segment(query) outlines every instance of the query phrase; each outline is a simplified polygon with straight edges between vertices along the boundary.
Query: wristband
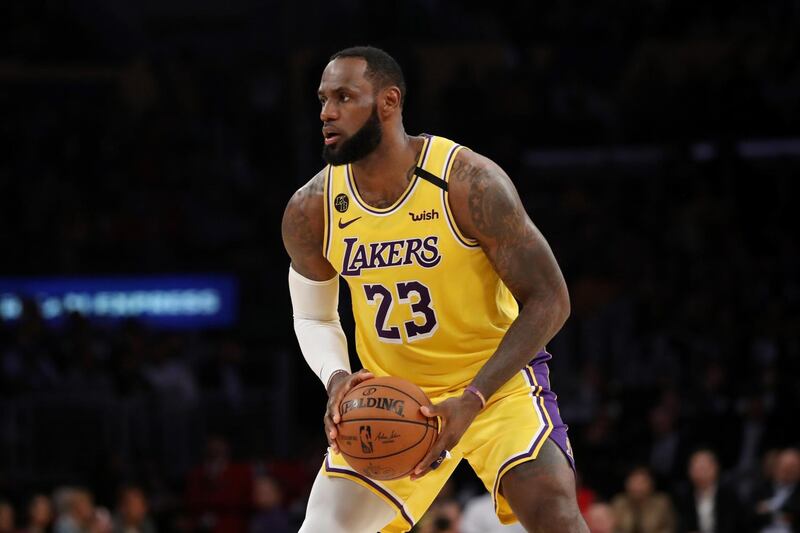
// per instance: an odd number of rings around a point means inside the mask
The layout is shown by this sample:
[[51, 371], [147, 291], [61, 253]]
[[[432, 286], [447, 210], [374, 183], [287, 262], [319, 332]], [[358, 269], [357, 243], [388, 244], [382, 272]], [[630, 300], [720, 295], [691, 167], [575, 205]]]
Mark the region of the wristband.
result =
[[330, 385], [334, 377], [341, 373], [349, 374], [351, 372], [347, 372], [349, 371], [343, 369], [339, 369], [339, 370], [334, 371], [330, 376], [327, 381], [326, 387], [326, 391], [329, 392], [330, 388]]
[[481, 409], [485, 408], [486, 404], [486, 400], [484, 396], [477, 387], [473, 385], [469, 385], [465, 388], [465, 392], [469, 392], [477, 396], [481, 403]]

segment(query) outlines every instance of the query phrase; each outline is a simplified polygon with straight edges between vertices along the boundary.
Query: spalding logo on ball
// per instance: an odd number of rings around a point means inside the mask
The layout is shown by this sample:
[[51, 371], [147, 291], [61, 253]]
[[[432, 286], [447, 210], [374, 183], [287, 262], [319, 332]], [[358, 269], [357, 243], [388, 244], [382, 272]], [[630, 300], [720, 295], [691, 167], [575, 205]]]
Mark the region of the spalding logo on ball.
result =
[[421, 405], [431, 405], [430, 401], [421, 389], [412, 383], [396, 377], [378, 377], [363, 382], [346, 393], [340, 405], [341, 420], [338, 426], [337, 445], [344, 458], [353, 469], [366, 476], [378, 480], [398, 479], [407, 476], [429, 451], [437, 434], [437, 421], [423, 415], [420, 411]]

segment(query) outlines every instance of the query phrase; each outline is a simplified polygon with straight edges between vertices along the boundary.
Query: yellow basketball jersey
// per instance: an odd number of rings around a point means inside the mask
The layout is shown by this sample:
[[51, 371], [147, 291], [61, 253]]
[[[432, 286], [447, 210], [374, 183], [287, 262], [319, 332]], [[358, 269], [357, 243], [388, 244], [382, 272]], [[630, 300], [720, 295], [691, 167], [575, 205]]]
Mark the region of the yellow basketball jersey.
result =
[[430, 396], [458, 390], [466, 386], [496, 349], [501, 339], [518, 313], [518, 305], [476, 241], [466, 238], [457, 227], [449, 207], [447, 184], [455, 156], [463, 147], [442, 137], [426, 136], [416, 172], [403, 195], [390, 208], [371, 207], [360, 197], [350, 165], [328, 166], [326, 177], [324, 255], [349, 285], [356, 328], [356, 348], [363, 366], [376, 374], [401, 377], [417, 384]]

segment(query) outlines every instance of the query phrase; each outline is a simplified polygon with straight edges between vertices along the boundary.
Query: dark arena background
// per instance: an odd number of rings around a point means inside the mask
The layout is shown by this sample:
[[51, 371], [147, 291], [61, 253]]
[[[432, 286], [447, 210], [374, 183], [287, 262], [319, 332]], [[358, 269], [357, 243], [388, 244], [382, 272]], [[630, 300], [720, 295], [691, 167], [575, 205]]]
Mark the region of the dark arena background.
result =
[[[510, 174], [530, 215], [551, 244], [569, 286], [573, 313], [552, 344], [552, 382], [570, 433], [579, 471], [578, 500], [593, 533], [698, 531], [693, 497], [708, 480], [725, 494], [715, 532], [800, 532], [800, 258], [796, 203], [800, 192], [800, 2], [793, 0], [746, 2], [639, 1], [459, 2], [449, 0], [290, 2], [251, 0], [6, 0], [0, 11], [0, 531], [211, 531], [219, 533], [296, 531], [326, 446], [322, 423], [325, 389], [306, 365], [294, 336], [280, 221], [290, 194], [322, 167], [317, 85], [329, 55], [355, 43], [383, 47], [403, 65], [409, 88], [404, 114], [407, 132], [444, 135], [492, 158]], [[477, 478], [463, 464], [415, 532], [487, 532], [492, 515]], [[353, 332], [348, 300], [341, 305], [345, 330]]]

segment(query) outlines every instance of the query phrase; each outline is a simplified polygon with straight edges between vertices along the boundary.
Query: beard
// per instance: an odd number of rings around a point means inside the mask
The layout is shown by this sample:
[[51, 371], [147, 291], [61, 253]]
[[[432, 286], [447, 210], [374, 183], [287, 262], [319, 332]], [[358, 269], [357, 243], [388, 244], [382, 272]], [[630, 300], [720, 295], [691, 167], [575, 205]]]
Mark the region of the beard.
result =
[[323, 145], [322, 156], [326, 163], [335, 166], [352, 163], [362, 159], [372, 153], [378, 146], [382, 139], [382, 127], [377, 112], [377, 105], [374, 105], [370, 116], [362, 127], [354, 134], [350, 138], [342, 140], [338, 143], [338, 147], [330, 145]]

